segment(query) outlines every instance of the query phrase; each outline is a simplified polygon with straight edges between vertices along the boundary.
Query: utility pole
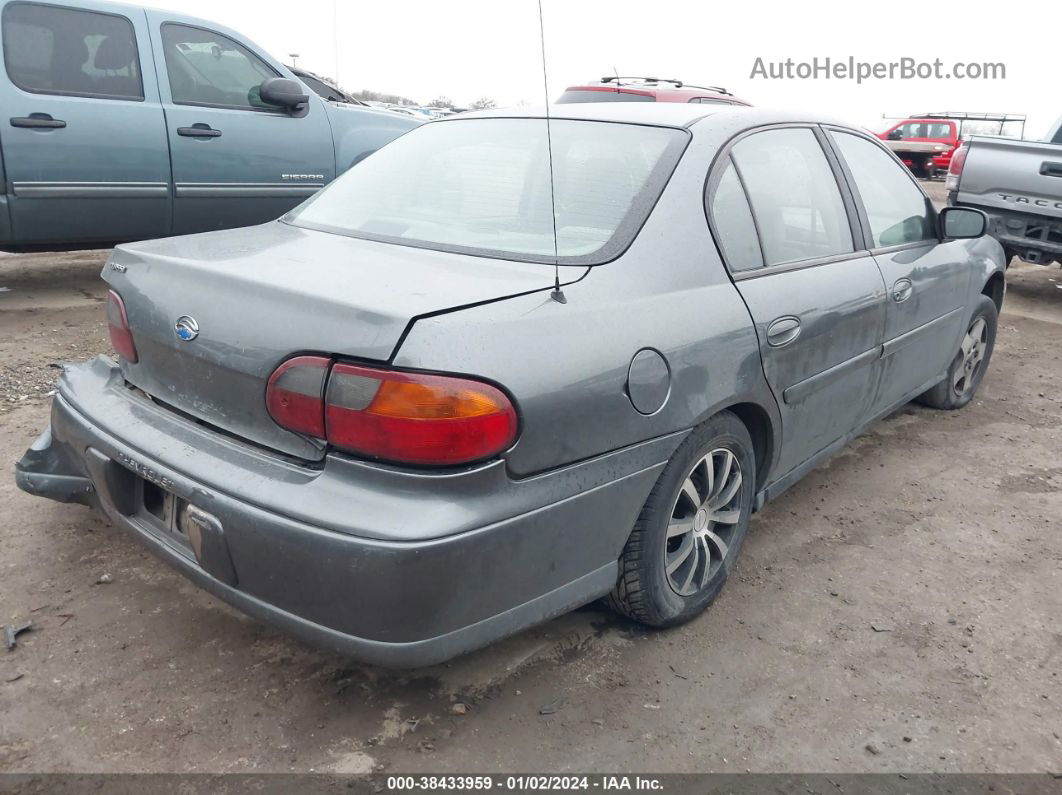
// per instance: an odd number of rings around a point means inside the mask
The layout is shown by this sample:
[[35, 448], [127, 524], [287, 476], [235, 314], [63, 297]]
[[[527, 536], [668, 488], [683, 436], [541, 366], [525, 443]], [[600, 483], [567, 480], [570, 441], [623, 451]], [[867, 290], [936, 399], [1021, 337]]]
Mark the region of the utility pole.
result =
[[296, 67], [297, 63], [297, 59], [300, 55], [297, 53], [289, 53], [289, 56], [292, 60], [292, 64], [291, 64], [293, 68]]

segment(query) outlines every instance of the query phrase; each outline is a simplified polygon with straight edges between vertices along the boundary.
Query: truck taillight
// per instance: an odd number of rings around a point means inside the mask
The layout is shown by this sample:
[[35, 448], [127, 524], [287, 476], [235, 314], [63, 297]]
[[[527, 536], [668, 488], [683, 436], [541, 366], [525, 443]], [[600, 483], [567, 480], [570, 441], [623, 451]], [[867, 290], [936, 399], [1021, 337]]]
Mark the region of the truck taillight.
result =
[[386, 462], [431, 466], [450, 466], [492, 458], [510, 447], [517, 437], [518, 423], [515, 407], [500, 388], [471, 378], [390, 370], [345, 363], [332, 363], [327, 357], [299, 356], [285, 362], [270, 377], [265, 397], [271, 417], [284, 428], [327, 440], [334, 448]]
[[106, 312], [111, 343], [116, 353], [130, 363], [138, 363], [138, 355], [133, 338], [124, 302], [117, 292], [109, 290], [107, 295]]
[[970, 148], [964, 144], [958, 147], [953, 153], [951, 158], [947, 176], [945, 180], [945, 187], [946, 191], [957, 191], [962, 172]]

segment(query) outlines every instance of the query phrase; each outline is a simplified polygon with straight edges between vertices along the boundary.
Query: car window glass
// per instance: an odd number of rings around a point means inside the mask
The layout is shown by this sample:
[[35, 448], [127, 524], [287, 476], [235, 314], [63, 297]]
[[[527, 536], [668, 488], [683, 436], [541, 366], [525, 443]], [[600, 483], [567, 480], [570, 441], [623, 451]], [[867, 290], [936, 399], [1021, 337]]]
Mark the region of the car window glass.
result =
[[758, 226], [766, 264], [770, 265], [835, 255], [854, 250], [847, 214], [834, 174], [814, 134], [809, 128], [769, 130], [751, 135], [733, 146], [732, 155], [745, 186]]
[[555, 104], [617, 102], [655, 102], [655, 97], [651, 95], [617, 91], [611, 90], [571, 89], [564, 92]]
[[585, 121], [528, 119], [487, 118], [448, 121], [422, 125], [362, 161], [287, 217], [298, 225], [389, 242], [407, 242], [433, 248], [519, 255], [526, 258], [587, 257], [626, 246], [651, 210], [686, 141], [687, 133], [673, 128]]
[[712, 195], [710, 210], [714, 228], [728, 265], [734, 271], [743, 271], [762, 267], [763, 261], [753, 218], [746, 195], [732, 163], [728, 163]]
[[7, 72], [13, 83], [24, 90], [37, 93], [139, 100], [144, 98], [134, 29], [130, 21], [123, 16], [34, 4], [14, 3], [4, 9], [2, 22], [4, 57]]
[[935, 239], [934, 223], [925, 198], [905, 168], [874, 143], [858, 136], [846, 133], [830, 132], [849, 166], [868, 217], [875, 247], [888, 246]]
[[305, 74], [299, 74], [299, 79], [321, 97], [328, 100], [337, 101], [346, 101], [346, 97], [337, 89], [329, 85], [318, 79]]
[[226, 36], [202, 29], [170, 23], [162, 26], [163, 47], [172, 97], [175, 103], [251, 109], [277, 109], [261, 100], [259, 90], [264, 80], [278, 76], [272, 68], [244, 47]]

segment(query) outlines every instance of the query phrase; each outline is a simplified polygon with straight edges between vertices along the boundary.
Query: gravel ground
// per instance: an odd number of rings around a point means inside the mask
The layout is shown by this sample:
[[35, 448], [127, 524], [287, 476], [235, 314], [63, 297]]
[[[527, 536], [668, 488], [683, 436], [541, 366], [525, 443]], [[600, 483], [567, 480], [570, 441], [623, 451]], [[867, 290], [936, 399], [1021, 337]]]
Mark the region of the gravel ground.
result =
[[[992, 366], [976, 401], [960, 413], [942, 413], [910, 405], [863, 436], [756, 517], [734, 576], [713, 608], [689, 625], [669, 631], [645, 631], [594, 605], [447, 665], [404, 674], [367, 667], [315, 650], [250, 620], [195, 588], [87, 509], [34, 499], [16, 490], [10, 474], [0, 479], [0, 623], [33, 620], [13, 651], [0, 653], [0, 770], [71, 772], [470, 770], [845, 771], [1043, 772], [1062, 769], [1062, 418], [1062, 277], [1059, 270], [1016, 263], [1009, 271], [1010, 285]], [[55, 363], [107, 350], [99, 253], [0, 257], [0, 375], [0, 458], [10, 466], [46, 423]]]

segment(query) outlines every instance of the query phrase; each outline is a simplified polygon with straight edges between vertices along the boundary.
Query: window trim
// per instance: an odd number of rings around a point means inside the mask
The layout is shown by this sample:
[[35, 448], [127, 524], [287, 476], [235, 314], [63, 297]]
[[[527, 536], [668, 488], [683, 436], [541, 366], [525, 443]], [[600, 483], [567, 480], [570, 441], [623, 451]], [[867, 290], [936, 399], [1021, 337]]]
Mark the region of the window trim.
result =
[[246, 44], [224, 33], [202, 26], [174, 20], [166, 20], [159, 24], [159, 34], [162, 51], [162, 61], [166, 74], [166, 84], [169, 91], [169, 99], [171, 104], [180, 106], [235, 110], [287, 117], [292, 115], [283, 108], [259, 108], [248, 105], [233, 105], [203, 102], [177, 101], [174, 96], [168, 61], [166, 59], [166, 42], [164, 36], [164, 29], [168, 26], [181, 27], [200, 31], [227, 39], [250, 53], [260, 61], [277, 77], [284, 77], [269, 61]]
[[[858, 214], [859, 207], [840, 168], [840, 164], [820, 124], [812, 122], [785, 122], [767, 124], [743, 130], [732, 137], [720, 148], [710, 165], [702, 197], [703, 206], [713, 242], [728, 273], [733, 281], [737, 281], [808, 268], [866, 256], [865, 239]], [[759, 221], [751, 202], [737, 163], [731, 159], [732, 149], [744, 139], [758, 133], [778, 129], [808, 129], [812, 131], [834, 177], [847, 216], [853, 251], [768, 265], [764, 256]], [[747, 200], [756, 230], [762, 260], [765, 264], [759, 268], [747, 270], [736, 270], [731, 267], [723, 250], [720, 237], [711, 210], [711, 203], [726, 167], [729, 162], [733, 162]]]
[[[859, 131], [835, 125], [826, 124], [822, 126], [827, 145], [834, 154], [854, 201], [862, 231], [863, 244], [871, 255], [893, 253], [924, 246], [928, 244], [938, 244], [942, 242], [939, 232], [939, 215], [928, 194], [921, 184], [893, 151], [883, 144], [878, 138], [864, 134]], [[831, 136], [832, 132], [849, 134], [870, 142], [889, 156], [908, 177], [923, 196], [932, 227], [937, 232], [937, 236], [932, 238], [887, 246], [875, 246], [867, 212], [856, 182], [843, 155]]]
[[4, 67], [6, 76], [16, 88], [27, 93], [44, 96], [59, 96], [100, 99], [130, 102], [146, 102], [143, 63], [140, 52], [136, 27], [131, 18], [119, 13], [40, 2], [31, 2], [27, 0], [17, 0], [6, 5], [0, 18], [0, 43], [2, 43], [2, 35], [6, 28], [8, 11], [18, 6], [31, 6], [117, 18], [128, 24], [132, 38], [138, 71], [137, 77], [141, 96], [132, 96], [32, 88], [23, 85], [12, 75], [9, 59], [9, 52], [4, 48]]

